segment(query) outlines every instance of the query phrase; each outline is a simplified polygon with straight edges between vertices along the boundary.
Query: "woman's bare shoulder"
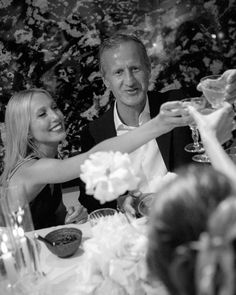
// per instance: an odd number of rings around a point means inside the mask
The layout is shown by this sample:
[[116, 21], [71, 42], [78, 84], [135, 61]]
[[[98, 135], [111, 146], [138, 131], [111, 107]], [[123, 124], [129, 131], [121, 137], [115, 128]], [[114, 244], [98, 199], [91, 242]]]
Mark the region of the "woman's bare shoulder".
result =
[[16, 166], [15, 168], [11, 173], [10, 181], [17, 182], [22, 182], [22, 179], [32, 178], [29, 176], [32, 175], [32, 168], [33, 168], [35, 163], [37, 163], [38, 159], [32, 158], [31, 158], [24, 161], [19, 162]]

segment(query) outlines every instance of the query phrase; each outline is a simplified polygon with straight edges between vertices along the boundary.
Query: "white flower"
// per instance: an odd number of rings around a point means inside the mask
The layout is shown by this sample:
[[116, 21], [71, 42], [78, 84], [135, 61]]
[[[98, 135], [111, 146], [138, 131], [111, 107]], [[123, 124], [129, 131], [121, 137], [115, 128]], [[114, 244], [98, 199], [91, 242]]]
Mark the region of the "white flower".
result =
[[147, 229], [146, 220], [132, 220], [130, 225], [122, 214], [118, 214], [110, 216], [106, 219], [99, 219], [99, 221], [92, 229], [92, 238], [86, 241], [83, 246], [84, 250], [84, 256], [77, 271], [79, 279], [79, 284], [75, 287], [78, 294], [101, 295], [105, 294], [124, 295], [142, 295], [146, 294], [142, 287], [143, 283], [146, 279], [146, 274], [145, 255], [147, 247]]
[[81, 173], [80, 178], [85, 182], [86, 186], [86, 193], [92, 195], [99, 200], [101, 204], [116, 199], [120, 195], [124, 194], [126, 191], [131, 190], [137, 189], [140, 179], [136, 176], [133, 167], [132, 169], [131, 161], [128, 154], [123, 154], [119, 152], [97, 152], [89, 156], [89, 158], [81, 166]]

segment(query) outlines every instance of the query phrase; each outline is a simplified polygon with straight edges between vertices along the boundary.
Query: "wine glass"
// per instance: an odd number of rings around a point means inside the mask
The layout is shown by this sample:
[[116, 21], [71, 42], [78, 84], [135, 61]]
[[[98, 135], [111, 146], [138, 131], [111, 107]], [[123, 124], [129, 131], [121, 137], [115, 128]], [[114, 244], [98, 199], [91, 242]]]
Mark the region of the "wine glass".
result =
[[[193, 143], [192, 143], [189, 144], [184, 147], [185, 151], [192, 153], [199, 153], [204, 152], [204, 149], [202, 143], [199, 142], [199, 131], [198, 131], [196, 123], [193, 121], [189, 124], [190, 130], [191, 128]], [[202, 97], [198, 97], [186, 98], [182, 100], [183, 104], [184, 107], [190, 105], [196, 109], [196, 110], [200, 111], [204, 108], [206, 104], [206, 100], [204, 96], [200, 96]]]
[[225, 84], [224, 80], [220, 79], [221, 77], [221, 75], [211, 75], [201, 78], [200, 82], [200, 86], [203, 93], [206, 98], [211, 105], [213, 109], [217, 109], [221, 107], [223, 103], [224, 99], [225, 91]]
[[21, 281], [33, 282], [37, 281], [43, 277], [43, 273], [41, 269], [39, 254], [36, 240], [28, 238], [26, 232], [34, 230], [33, 222], [27, 198], [26, 197], [24, 189], [19, 186], [15, 185], [10, 185], [5, 188], [5, 198], [4, 196], [6, 210], [8, 213], [9, 226], [11, 227], [15, 242], [20, 254], [21, 260]]
[[[210, 159], [206, 152], [204, 150], [204, 153], [195, 155], [192, 157], [193, 161], [201, 163], [209, 163], [207, 164], [211, 163]], [[201, 113], [206, 115], [207, 114], [208, 114], [214, 111], [214, 109], [212, 108], [205, 108], [201, 110]]]

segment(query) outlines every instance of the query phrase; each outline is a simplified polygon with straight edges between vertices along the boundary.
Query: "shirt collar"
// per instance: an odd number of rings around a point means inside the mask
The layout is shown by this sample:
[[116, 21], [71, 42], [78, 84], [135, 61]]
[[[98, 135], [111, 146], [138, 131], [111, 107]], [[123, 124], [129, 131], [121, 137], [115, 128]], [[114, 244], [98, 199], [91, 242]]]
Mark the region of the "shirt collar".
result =
[[[119, 116], [118, 113], [117, 108], [117, 104], [115, 100], [114, 109], [114, 113], [113, 111], [114, 117], [114, 122], [116, 131], [121, 130], [128, 130], [136, 128], [132, 126], [129, 126], [125, 124], [121, 121]], [[148, 99], [146, 99], [146, 103], [144, 109], [140, 114], [139, 117], [139, 126], [143, 125], [145, 123], [150, 120], [150, 109]]]

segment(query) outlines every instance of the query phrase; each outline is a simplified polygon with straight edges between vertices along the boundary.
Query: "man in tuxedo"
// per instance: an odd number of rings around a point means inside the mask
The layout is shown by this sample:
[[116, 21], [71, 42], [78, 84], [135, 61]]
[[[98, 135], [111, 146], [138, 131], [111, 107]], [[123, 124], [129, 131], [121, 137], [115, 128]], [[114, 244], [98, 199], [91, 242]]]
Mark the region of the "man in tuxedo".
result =
[[[161, 106], [164, 102], [183, 99], [186, 96], [182, 90], [172, 90], [164, 93], [154, 92], [148, 92], [148, 88], [151, 71], [151, 65], [144, 44], [137, 38], [131, 35], [117, 34], [108, 39], [101, 45], [99, 54], [100, 62], [100, 70], [102, 74], [104, 83], [112, 92], [115, 98], [114, 104], [104, 115], [92, 122], [84, 128], [81, 136], [82, 152], [86, 151], [96, 144], [106, 139], [123, 134], [141, 125], [158, 114]], [[130, 154], [132, 162], [142, 177], [139, 190], [143, 193], [155, 192], [159, 178], [165, 176], [168, 171], [173, 171], [180, 166], [190, 163], [192, 155], [184, 151], [184, 146], [192, 141], [189, 127], [179, 127], [149, 142]], [[109, 207], [116, 208], [116, 201], [108, 202], [102, 205], [91, 196], [86, 196], [83, 185], [81, 185], [81, 190], [79, 200], [90, 212], [101, 207]]]

